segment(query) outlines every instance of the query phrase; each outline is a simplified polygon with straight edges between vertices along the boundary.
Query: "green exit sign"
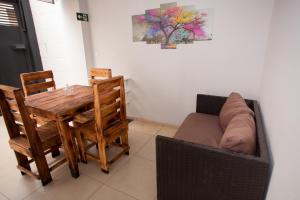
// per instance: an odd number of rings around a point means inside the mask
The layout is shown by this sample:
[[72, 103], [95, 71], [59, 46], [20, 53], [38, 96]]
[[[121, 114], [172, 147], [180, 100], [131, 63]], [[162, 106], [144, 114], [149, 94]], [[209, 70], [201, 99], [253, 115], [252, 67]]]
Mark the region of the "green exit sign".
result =
[[77, 20], [80, 21], [84, 21], [88, 22], [88, 14], [84, 13], [78, 13], [77, 11], [76, 15], [77, 13]]

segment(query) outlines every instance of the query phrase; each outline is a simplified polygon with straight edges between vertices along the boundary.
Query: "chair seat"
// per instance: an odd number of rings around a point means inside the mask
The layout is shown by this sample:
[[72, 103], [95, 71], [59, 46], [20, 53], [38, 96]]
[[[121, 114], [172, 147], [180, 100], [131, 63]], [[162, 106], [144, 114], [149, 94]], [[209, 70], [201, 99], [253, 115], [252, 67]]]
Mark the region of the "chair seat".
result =
[[84, 124], [90, 122], [95, 119], [94, 109], [92, 109], [87, 111], [86, 111], [75, 116], [73, 121], [77, 123]]
[[[113, 142], [116, 138], [120, 136], [119, 132], [121, 131], [119, 130], [127, 130], [128, 128], [128, 122], [126, 121], [119, 121], [112, 124], [107, 128], [104, 131], [104, 137], [111, 142]], [[80, 131], [83, 135], [84, 138], [94, 142], [97, 142], [97, 135], [95, 129], [95, 122], [90, 122], [90, 123], [83, 125], [85, 126], [80, 127]]]
[[[61, 143], [60, 136], [56, 125], [53, 121], [43, 125], [37, 128], [37, 131], [41, 141], [43, 148], [43, 150], [46, 150], [53, 146], [57, 146], [62, 144]], [[27, 155], [31, 157], [31, 151], [29, 142], [26, 135], [22, 134], [19, 136], [9, 140], [9, 142], [10, 146], [14, 149], [16, 148], [22, 151], [25, 151]]]
[[49, 119], [36, 116], [33, 118], [35, 119], [37, 124], [40, 125], [44, 125], [52, 121], [50, 120]]
[[37, 127], [37, 131], [42, 143], [46, 142], [53, 139], [54, 138], [59, 137], [59, 134], [56, 123], [54, 122], [50, 122], [48, 123], [43, 125], [39, 127]]

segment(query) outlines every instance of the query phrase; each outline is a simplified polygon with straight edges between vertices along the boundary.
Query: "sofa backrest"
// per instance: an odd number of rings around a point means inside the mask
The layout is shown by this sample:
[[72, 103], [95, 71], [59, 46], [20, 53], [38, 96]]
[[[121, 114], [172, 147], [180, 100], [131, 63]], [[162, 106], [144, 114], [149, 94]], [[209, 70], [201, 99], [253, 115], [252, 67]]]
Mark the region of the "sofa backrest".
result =
[[[270, 159], [270, 155], [266, 136], [263, 124], [262, 115], [259, 106], [258, 102], [256, 100], [246, 99], [245, 98], [246, 103], [251, 110], [254, 111], [254, 117], [256, 124], [257, 143], [256, 147], [256, 151], [255, 155], [260, 159], [264, 160], [268, 163]], [[227, 97], [208, 95], [202, 94], [198, 94], [197, 97], [196, 113], [202, 113], [214, 115], [219, 115], [220, 112], [227, 98]]]

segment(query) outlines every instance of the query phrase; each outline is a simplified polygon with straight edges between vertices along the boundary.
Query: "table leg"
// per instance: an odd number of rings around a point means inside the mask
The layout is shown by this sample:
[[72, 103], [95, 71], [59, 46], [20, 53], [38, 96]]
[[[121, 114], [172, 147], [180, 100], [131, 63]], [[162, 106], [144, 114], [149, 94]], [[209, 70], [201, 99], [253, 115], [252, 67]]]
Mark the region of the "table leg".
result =
[[65, 121], [58, 121], [57, 124], [60, 134], [64, 149], [65, 153], [65, 155], [68, 161], [71, 174], [74, 178], [78, 178], [79, 176], [79, 171], [76, 153], [76, 148], [71, 131], [69, 124]]

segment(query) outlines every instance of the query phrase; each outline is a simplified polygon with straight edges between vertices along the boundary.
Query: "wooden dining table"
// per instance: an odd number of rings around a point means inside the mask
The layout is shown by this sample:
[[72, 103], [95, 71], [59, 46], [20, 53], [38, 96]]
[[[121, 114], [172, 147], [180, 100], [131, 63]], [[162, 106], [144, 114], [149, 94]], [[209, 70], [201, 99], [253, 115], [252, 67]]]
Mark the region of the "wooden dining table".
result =
[[61, 138], [65, 154], [68, 161], [71, 174], [74, 178], [79, 177], [79, 172], [77, 156], [76, 149], [77, 149], [72, 132], [72, 127], [68, 124], [73, 120], [74, 116], [86, 110], [87, 108], [92, 107], [94, 99], [93, 98], [93, 91], [91, 86], [72, 85], [65, 89], [57, 89], [32, 95], [27, 97], [25, 101], [25, 104], [31, 114], [54, 121], [56, 122]]

